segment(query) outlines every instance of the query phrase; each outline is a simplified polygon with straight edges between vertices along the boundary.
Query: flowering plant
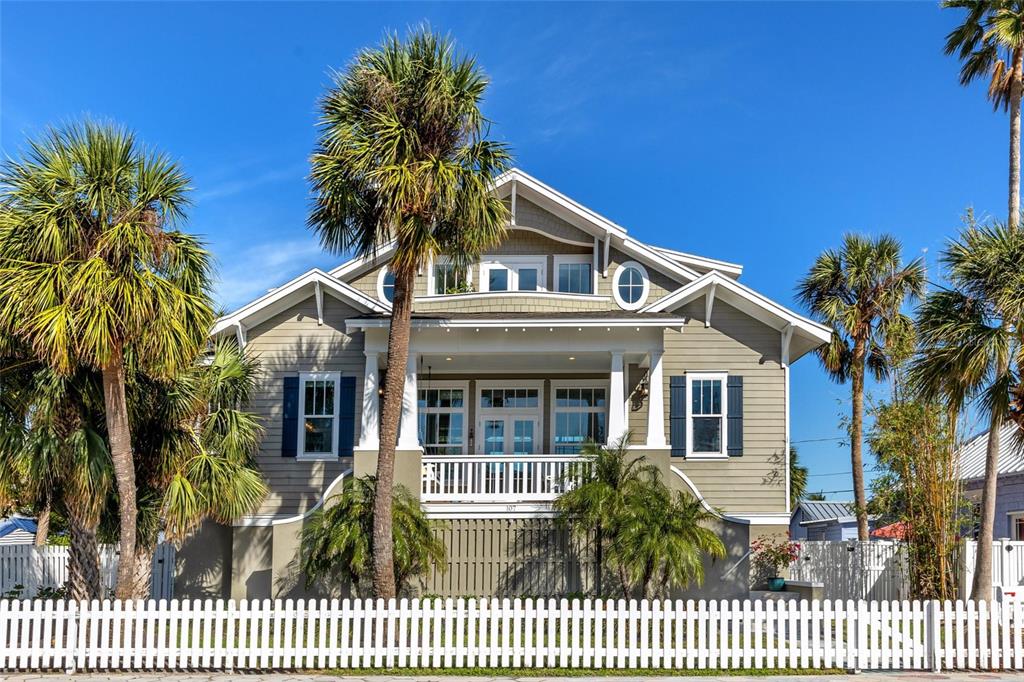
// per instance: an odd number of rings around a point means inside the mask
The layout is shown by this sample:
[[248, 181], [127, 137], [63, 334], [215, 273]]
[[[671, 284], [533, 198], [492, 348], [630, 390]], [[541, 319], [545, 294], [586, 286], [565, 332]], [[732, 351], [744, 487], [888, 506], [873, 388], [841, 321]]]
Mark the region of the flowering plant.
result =
[[789, 540], [763, 536], [758, 538], [751, 543], [752, 563], [758, 571], [776, 578], [782, 570], [787, 567], [799, 557], [800, 544]]

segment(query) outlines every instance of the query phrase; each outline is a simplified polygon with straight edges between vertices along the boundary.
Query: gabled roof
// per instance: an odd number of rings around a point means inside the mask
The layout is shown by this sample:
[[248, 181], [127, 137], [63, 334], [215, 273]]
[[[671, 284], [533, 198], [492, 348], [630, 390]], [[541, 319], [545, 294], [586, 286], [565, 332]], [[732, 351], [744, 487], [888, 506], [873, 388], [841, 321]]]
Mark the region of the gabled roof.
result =
[[4, 537], [17, 531], [22, 531], [34, 535], [37, 530], [37, 525], [35, 521], [28, 518], [16, 516], [0, 520], [0, 538]]
[[653, 246], [655, 250], [678, 262], [685, 265], [702, 269], [715, 270], [727, 274], [732, 275], [737, 278], [742, 274], [743, 265], [687, 253], [663, 247]]
[[[1011, 422], [1001, 426], [997, 471], [999, 475], [1006, 475], [1024, 473], [1024, 433], [1015, 423]], [[962, 480], [982, 479], [985, 475], [988, 441], [988, 430], [969, 439], [961, 448], [959, 454], [959, 475]]]
[[322, 293], [328, 293], [365, 313], [389, 314], [391, 309], [390, 305], [377, 300], [352, 286], [319, 269], [313, 269], [297, 277], [280, 287], [273, 289], [263, 296], [248, 304], [218, 319], [211, 330], [211, 334], [215, 335], [240, 328], [248, 328], [265, 320], [312, 295], [317, 296], [319, 309]]
[[710, 297], [712, 305], [715, 299], [719, 299], [782, 332], [790, 328], [797, 343], [791, 346], [790, 361], [829, 341], [832, 333], [830, 328], [793, 312], [733, 279], [712, 271], [641, 309], [642, 313], [671, 311], [702, 297]]
[[855, 517], [853, 502], [813, 501], [804, 500], [799, 503], [798, 510], [803, 513], [800, 525], [829, 522], [835, 522]]

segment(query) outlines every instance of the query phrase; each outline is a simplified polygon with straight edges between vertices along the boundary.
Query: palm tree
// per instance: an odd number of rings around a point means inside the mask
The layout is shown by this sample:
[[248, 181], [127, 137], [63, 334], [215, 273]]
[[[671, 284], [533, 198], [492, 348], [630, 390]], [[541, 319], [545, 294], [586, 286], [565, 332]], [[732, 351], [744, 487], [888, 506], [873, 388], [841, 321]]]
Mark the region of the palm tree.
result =
[[722, 541], [707, 525], [718, 517], [694, 498], [677, 491], [673, 493], [659, 479], [654, 479], [637, 488], [626, 508], [615, 550], [617, 563], [623, 565], [634, 589], [643, 598], [653, 598], [652, 588], [657, 578], [661, 594], [665, 595], [669, 586], [687, 587], [693, 581], [699, 585], [704, 581], [704, 558], [720, 559], [725, 557], [726, 551]]
[[852, 385], [852, 411], [850, 423], [851, 458], [859, 540], [869, 540], [862, 457], [864, 380], [868, 369], [879, 380], [888, 373], [887, 345], [891, 339], [904, 339], [913, 322], [900, 311], [905, 303], [922, 295], [925, 281], [923, 265], [919, 259], [903, 265], [900, 244], [894, 237], [884, 235], [875, 239], [847, 233], [840, 250], [827, 250], [819, 256], [798, 286], [797, 296], [815, 317], [833, 328], [831, 342], [819, 350], [819, 356], [826, 370], [835, 381], [843, 384], [849, 379]]
[[[581, 462], [573, 465], [566, 474], [563, 494], [556, 499], [554, 506], [563, 525], [567, 526], [580, 543], [594, 542], [596, 566], [596, 593], [599, 598], [604, 593], [603, 574], [606, 555], [622, 556], [614, 553], [614, 547], [619, 538], [618, 532], [630, 502], [644, 486], [657, 478], [657, 468], [642, 457], [633, 457], [629, 451], [629, 433], [608, 448], [588, 441], [581, 449]], [[616, 562], [621, 587], [625, 591], [629, 583], [625, 564]]]
[[910, 382], [924, 398], [944, 401], [951, 414], [958, 414], [967, 402], [976, 400], [988, 417], [989, 426], [978, 551], [972, 598], [976, 600], [990, 600], [992, 595], [992, 541], [994, 528], [1000, 428], [1009, 418], [1023, 423], [1020, 374], [1024, 361], [1021, 331], [1024, 327], [1024, 275], [1019, 264], [1024, 263], [1024, 233], [1019, 228], [1000, 224], [980, 226], [968, 215], [968, 224], [959, 237], [948, 245], [942, 257], [951, 288], [930, 293], [920, 308], [918, 322], [920, 353], [911, 366]]
[[[302, 532], [301, 570], [304, 574], [307, 588], [319, 581], [340, 585], [348, 584], [357, 590], [360, 583], [373, 573], [374, 516], [377, 483], [374, 477], [366, 476], [349, 482], [340, 496], [332, 499], [328, 505], [314, 513]], [[392, 507], [394, 534], [394, 573], [398, 587], [403, 589], [411, 578], [425, 574], [433, 564], [443, 569], [447, 558], [444, 544], [435, 535], [417, 499], [402, 485], [394, 487]]]
[[1022, 81], [1024, 77], [1024, 0], [943, 0], [943, 8], [966, 9], [967, 15], [963, 22], [946, 36], [945, 51], [947, 55], [956, 54], [961, 62], [960, 81], [962, 85], [967, 85], [980, 78], [989, 78], [988, 96], [996, 109], [1008, 110], [1010, 118], [1008, 226], [1012, 228], [1018, 226], [1020, 213], [1020, 156]]
[[0, 329], [26, 344], [40, 361], [62, 374], [71, 374], [83, 365], [101, 372], [107, 437], [117, 485], [120, 523], [117, 597], [134, 597], [131, 572], [136, 543], [136, 485], [128, 407], [125, 400], [126, 367], [129, 362], [155, 376], [172, 376], [192, 361], [214, 317], [208, 294], [210, 273], [209, 256], [196, 238], [170, 228], [184, 217], [188, 179], [175, 162], [140, 146], [131, 132], [116, 126], [89, 122], [49, 132], [32, 142], [21, 159], [10, 159], [0, 167]]
[[105, 440], [101, 382], [97, 372], [82, 370], [70, 376], [61, 376], [31, 361], [14, 361], [8, 356], [4, 364], [4, 390], [0, 392], [0, 450], [5, 454], [0, 460], [0, 482], [15, 490], [18, 501], [31, 507], [41, 499], [61, 510], [71, 527], [68, 575], [69, 595], [76, 600], [102, 598], [97, 537], [102, 513], [112, 484], [112, 468]]
[[215, 341], [210, 353], [198, 356], [194, 364], [168, 382], [139, 375], [130, 377], [129, 388], [134, 450], [136, 454], [140, 505], [139, 535], [134, 572], [138, 595], [146, 595], [150, 587], [152, 560], [161, 533], [168, 542], [180, 543], [207, 518], [226, 524], [256, 510], [268, 491], [254, 460], [263, 431], [257, 417], [246, 409], [255, 391], [258, 363], [231, 339]]
[[790, 508], [795, 509], [799, 502], [805, 498], [809, 472], [807, 467], [800, 464], [798, 452], [796, 446], [790, 446], [789, 455], [790, 479]]
[[501, 240], [509, 218], [506, 207], [490, 190], [494, 178], [508, 167], [509, 155], [504, 145], [485, 139], [489, 125], [479, 109], [488, 81], [473, 59], [457, 54], [452, 40], [420, 27], [403, 42], [394, 35], [377, 48], [361, 52], [320, 101], [320, 134], [311, 162], [315, 205], [308, 222], [325, 248], [335, 253], [353, 250], [360, 255], [374, 255], [384, 244], [395, 244], [389, 267], [396, 277], [387, 352], [390, 370], [386, 375], [382, 399], [375, 510], [374, 590], [377, 596], [387, 598], [395, 595], [390, 507], [394, 466], [410, 332], [414, 280], [417, 270], [437, 254], [448, 254], [456, 264], [467, 264], [483, 250]]

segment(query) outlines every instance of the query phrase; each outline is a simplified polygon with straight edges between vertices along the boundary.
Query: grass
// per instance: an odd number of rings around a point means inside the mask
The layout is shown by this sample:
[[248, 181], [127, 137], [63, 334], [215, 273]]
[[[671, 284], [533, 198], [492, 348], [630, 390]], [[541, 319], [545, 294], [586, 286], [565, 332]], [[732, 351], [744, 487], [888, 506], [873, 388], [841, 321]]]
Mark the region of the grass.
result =
[[831, 675], [845, 674], [843, 670], [831, 669], [658, 669], [611, 669], [607, 668], [593, 669], [567, 668], [497, 668], [468, 667], [464, 668], [389, 668], [359, 669], [336, 669], [321, 671], [309, 671], [328, 675], [368, 677], [373, 676], [423, 676], [436, 677], [441, 676], [464, 677], [504, 677], [513, 678], [550, 677], [580, 678], [589, 677], [704, 677], [742, 676]]

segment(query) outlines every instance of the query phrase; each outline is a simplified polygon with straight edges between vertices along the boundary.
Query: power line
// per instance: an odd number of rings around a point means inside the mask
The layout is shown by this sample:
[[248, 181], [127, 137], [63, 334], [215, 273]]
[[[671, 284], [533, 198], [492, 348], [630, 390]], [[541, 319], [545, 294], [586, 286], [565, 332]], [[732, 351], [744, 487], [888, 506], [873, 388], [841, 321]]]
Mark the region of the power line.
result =
[[790, 441], [790, 445], [796, 444], [817, 442], [832, 441], [840, 441], [845, 440], [845, 437], [825, 437], [826, 438], [803, 439], [805, 440]]

